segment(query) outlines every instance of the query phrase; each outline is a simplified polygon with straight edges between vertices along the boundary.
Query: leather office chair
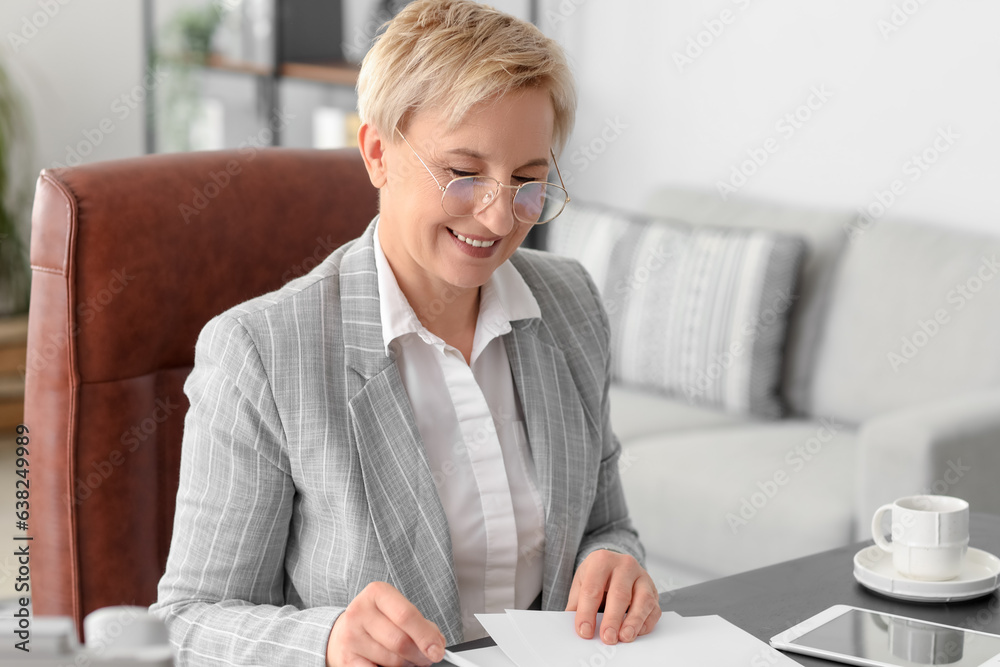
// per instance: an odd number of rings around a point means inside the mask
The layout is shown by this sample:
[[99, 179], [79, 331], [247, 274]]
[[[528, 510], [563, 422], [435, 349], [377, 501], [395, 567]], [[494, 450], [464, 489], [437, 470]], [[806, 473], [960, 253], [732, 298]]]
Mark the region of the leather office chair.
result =
[[192, 368], [197, 334], [211, 317], [240, 302], [275, 289], [310, 270], [338, 246], [360, 235], [377, 210], [377, 198], [357, 150], [328, 151], [269, 148], [150, 156], [41, 172], [34, 202], [30, 252], [33, 275], [29, 319], [25, 420], [29, 430], [31, 591], [35, 615], [71, 615], [82, 638], [82, 618], [92, 610], [114, 604], [150, 605], [156, 598], [156, 586], [165, 566], [172, 532], [184, 417], [189, 405], [182, 386]]

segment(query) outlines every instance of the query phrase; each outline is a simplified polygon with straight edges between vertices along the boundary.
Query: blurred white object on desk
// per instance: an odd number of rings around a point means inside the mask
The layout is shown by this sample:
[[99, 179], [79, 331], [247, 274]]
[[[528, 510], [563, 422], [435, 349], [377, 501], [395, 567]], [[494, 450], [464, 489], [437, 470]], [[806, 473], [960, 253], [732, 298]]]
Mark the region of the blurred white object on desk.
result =
[[[68, 617], [30, 617], [25, 621], [16, 617], [0, 619], [0, 634], [15, 640], [0, 644], [0, 663], [7, 665], [24, 665], [28, 667], [54, 667], [75, 664], [85, 664], [95, 667], [174, 667], [173, 649], [169, 643], [166, 628], [160, 619], [150, 615], [146, 607], [132, 606], [114, 606], [96, 610], [84, 618], [85, 646], [80, 646], [73, 621]], [[17, 647], [18, 642], [25, 640], [27, 651]]]

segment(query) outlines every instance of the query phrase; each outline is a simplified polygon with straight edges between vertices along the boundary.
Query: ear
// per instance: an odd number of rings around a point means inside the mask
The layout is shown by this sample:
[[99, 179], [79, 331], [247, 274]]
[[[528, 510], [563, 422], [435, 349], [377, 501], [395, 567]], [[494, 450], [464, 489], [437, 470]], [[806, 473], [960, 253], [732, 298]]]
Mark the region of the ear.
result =
[[384, 145], [377, 129], [366, 121], [360, 125], [358, 132], [358, 145], [371, 181], [374, 187], [381, 189], [386, 184], [386, 166], [384, 160]]

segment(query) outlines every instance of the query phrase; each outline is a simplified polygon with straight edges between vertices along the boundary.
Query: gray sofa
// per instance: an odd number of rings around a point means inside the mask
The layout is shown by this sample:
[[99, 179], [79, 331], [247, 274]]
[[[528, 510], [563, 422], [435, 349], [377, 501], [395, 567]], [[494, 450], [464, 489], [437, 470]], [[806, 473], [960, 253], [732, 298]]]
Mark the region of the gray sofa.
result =
[[1000, 513], [1000, 263], [1000, 239], [931, 225], [862, 219], [855, 213], [806, 209], [740, 198], [724, 202], [714, 193], [665, 187], [651, 198], [644, 212], [694, 225], [769, 229], [801, 237], [806, 243], [795, 304], [789, 314], [779, 392], [788, 410], [781, 419], [760, 419], [704, 406], [656, 391], [615, 383], [611, 397], [611, 420], [623, 447], [620, 469], [630, 510], [648, 551], [648, 567], [662, 590], [754, 568], [840, 546], [869, 536], [871, 515], [878, 506], [902, 495], [931, 492], [967, 498], [973, 511]]

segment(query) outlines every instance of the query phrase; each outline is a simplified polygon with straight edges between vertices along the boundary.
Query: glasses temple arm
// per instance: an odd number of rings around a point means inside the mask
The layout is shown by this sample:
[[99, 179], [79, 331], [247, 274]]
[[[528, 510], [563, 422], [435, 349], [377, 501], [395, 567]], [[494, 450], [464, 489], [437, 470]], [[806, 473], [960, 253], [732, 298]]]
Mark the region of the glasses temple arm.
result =
[[443, 192], [447, 189], [443, 186], [442, 186], [436, 177], [412, 146], [398, 128], [396, 126], [395, 130], [411, 150], [415, 156], [425, 168], [432, 177], [432, 178], [440, 190]]
[[572, 200], [565, 186], [553, 149], [550, 148], [550, 153], [553, 159], [553, 163], [556, 169], [558, 177], [560, 181], [560, 185], [566, 193], [566, 203], [568, 203]]

